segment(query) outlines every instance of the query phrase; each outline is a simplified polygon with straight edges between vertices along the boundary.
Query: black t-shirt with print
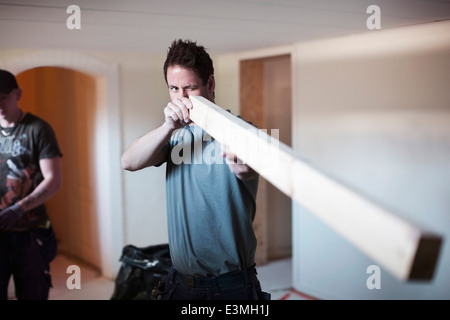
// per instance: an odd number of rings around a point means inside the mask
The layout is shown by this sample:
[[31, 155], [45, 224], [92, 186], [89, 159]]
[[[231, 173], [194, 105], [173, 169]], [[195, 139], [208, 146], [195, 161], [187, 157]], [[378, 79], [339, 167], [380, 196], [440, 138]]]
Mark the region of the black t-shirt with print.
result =
[[[40, 159], [51, 158], [57, 156], [62, 156], [54, 131], [48, 123], [42, 119], [30, 113], [26, 113], [24, 117], [9, 133], [2, 129], [0, 136], [0, 208], [3, 209], [15, 203], [30, 194], [43, 179], [39, 164]], [[44, 204], [27, 212], [14, 229], [16, 231], [28, 230], [35, 227], [47, 225], [48, 217]]]

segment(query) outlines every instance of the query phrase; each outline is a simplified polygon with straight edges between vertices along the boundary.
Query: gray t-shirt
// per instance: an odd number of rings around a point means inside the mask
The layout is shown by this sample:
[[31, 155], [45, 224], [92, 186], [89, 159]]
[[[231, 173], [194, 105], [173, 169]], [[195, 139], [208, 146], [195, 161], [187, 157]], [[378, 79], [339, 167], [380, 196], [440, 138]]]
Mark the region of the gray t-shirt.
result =
[[255, 202], [259, 178], [244, 182], [237, 178], [230, 170], [221, 155], [220, 143], [212, 138], [202, 129], [196, 125], [189, 125], [174, 132], [164, 149], [167, 158], [166, 177], [169, 244], [172, 261], [176, 269], [183, 274], [197, 276], [217, 275], [248, 268], [254, 265], [254, 257], [257, 243], [252, 223], [254, 219], [256, 207]]

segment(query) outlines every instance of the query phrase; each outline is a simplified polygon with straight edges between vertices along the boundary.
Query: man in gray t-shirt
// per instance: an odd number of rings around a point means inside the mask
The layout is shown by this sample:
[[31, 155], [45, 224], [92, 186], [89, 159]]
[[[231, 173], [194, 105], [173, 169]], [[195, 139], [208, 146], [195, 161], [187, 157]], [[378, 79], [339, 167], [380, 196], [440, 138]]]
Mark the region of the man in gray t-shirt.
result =
[[[223, 274], [235, 271], [243, 270], [253, 267], [256, 242], [252, 224], [255, 214], [255, 201], [258, 183], [258, 177], [245, 181], [238, 178], [232, 173], [224, 160], [215, 156], [221, 149], [221, 145], [196, 125], [189, 125], [175, 131], [165, 148], [167, 165], [167, 177], [166, 181], [169, 239], [172, 261], [176, 269], [183, 274], [202, 277]], [[201, 145], [201, 149], [195, 150], [195, 144]], [[180, 160], [179, 154], [181, 149], [184, 153]]]
[[194, 108], [188, 96], [202, 96], [214, 102], [215, 79], [212, 60], [204, 48], [191, 41], [175, 40], [169, 49], [163, 69], [171, 100], [164, 109], [165, 123], [135, 140], [122, 156], [121, 163], [125, 170], [134, 171], [151, 166], [157, 166], [167, 162], [166, 175], [169, 245], [173, 266], [170, 272], [165, 286], [160, 288], [161, 299], [240, 299], [251, 300], [266, 299], [270, 296], [262, 291], [256, 275], [254, 256], [256, 248], [256, 239], [252, 224], [255, 214], [255, 204], [259, 175], [251, 168], [237, 159], [223, 147], [189, 119], [189, 110]]

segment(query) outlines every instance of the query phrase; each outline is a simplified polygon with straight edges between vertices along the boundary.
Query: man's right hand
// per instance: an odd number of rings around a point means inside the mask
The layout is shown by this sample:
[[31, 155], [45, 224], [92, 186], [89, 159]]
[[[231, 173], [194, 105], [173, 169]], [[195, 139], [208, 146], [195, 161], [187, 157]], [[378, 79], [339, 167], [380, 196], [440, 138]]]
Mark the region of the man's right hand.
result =
[[193, 108], [192, 102], [187, 98], [183, 97], [179, 98], [173, 100], [173, 101], [169, 102], [164, 110], [165, 118], [165, 123], [169, 128], [173, 129], [177, 129], [189, 124], [193, 121], [190, 120], [189, 110]]
[[10, 231], [20, 219], [21, 219], [25, 212], [21, 206], [17, 203], [14, 204], [0, 211], [0, 230], [3, 231]]

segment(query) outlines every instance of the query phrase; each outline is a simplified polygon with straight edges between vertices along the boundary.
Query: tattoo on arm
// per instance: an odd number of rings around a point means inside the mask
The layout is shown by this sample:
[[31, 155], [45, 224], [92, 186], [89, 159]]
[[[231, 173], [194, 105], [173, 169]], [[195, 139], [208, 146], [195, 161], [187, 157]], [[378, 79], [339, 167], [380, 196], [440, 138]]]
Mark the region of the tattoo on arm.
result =
[[40, 204], [40, 199], [44, 197], [45, 199], [45, 195], [48, 194], [48, 189], [44, 187], [38, 190], [37, 190], [29, 195], [23, 199], [23, 206], [29, 210]]

